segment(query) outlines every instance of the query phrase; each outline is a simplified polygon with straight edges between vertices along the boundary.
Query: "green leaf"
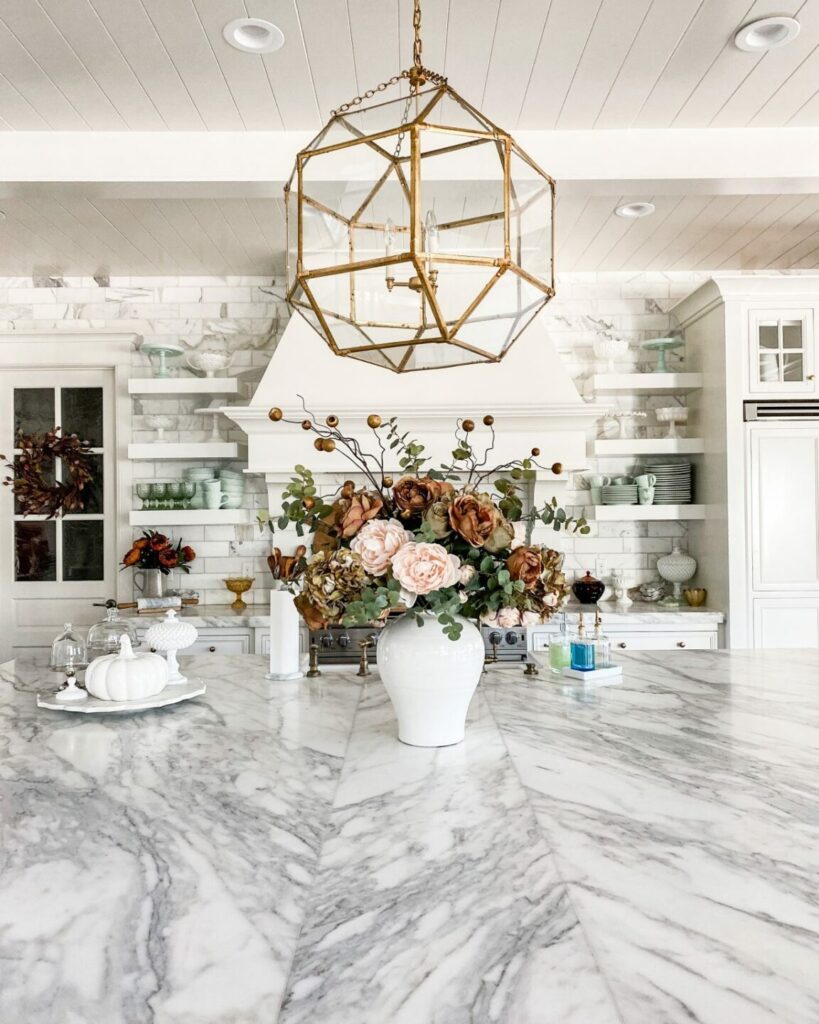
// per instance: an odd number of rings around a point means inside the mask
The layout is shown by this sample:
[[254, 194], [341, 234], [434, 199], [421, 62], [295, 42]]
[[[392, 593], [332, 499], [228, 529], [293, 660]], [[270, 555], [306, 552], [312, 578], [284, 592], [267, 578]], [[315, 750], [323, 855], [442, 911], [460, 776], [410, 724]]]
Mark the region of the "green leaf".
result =
[[490, 555], [486, 555], [481, 561], [479, 568], [482, 573], [489, 573], [495, 568], [495, 560]]

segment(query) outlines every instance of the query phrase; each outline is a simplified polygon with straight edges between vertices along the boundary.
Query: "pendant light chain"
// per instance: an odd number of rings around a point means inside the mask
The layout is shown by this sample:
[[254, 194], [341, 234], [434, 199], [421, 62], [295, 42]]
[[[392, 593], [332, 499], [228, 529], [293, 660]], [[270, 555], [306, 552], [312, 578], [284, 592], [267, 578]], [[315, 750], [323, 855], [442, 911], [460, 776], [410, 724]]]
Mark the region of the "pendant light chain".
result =
[[414, 32], [413, 59], [413, 66], [420, 71], [423, 69], [422, 60], [421, 18], [421, 5], [420, 0], [414, 0], [413, 24]]
[[413, 23], [414, 34], [413, 49], [413, 65], [411, 69], [404, 70], [331, 111], [331, 116], [335, 117], [346, 112], [403, 80], [410, 80], [413, 93], [417, 91], [426, 81], [436, 85], [445, 85], [447, 81], [446, 77], [424, 67], [421, 61], [422, 55], [421, 22], [421, 0], [414, 0]]

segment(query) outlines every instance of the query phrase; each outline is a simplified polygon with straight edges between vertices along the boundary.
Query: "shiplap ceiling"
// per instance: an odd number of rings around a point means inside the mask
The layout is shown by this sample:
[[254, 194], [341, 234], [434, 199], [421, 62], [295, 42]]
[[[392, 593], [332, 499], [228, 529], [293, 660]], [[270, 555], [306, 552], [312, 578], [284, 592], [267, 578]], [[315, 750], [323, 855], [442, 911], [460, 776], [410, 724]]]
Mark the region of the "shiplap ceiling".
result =
[[[0, 129], [189, 130], [307, 129], [319, 126], [332, 107], [410, 64], [412, 0], [0, 0]], [[424, 0], [424, 60], [450, 77], [452, 85], [505, 128], [819, 126], [819, 0]], [[731, 42], [739, 25], [772, 14], [796, 16], [803, 29], [793, 44], [761, 55], [742, 53]], [[227, 45], [220, 34], [226, 22], [249, 14], [279, 24], [287, 40], [281, 51], [263, 56], [240, 53]]]
[[[283, 209], [280, 201], [269, 199], [107, 199], [40, 195], [35, 198], [3, 200], [6, 218], [0, 225], [0, 275], [31, 273], [87, 275], [99, 271], [120, 275], [263, 274], [280, 272], [283, 265]], [[636, 198], [629, 196], [562, 197], [558, 201], [556, 227], [559, 271], [793, 269], [819, 268], [819, 195], [754, 196], [651, 196], [658, 209], [652, 217], [631, 222], [611, 215], [616, 204]]]

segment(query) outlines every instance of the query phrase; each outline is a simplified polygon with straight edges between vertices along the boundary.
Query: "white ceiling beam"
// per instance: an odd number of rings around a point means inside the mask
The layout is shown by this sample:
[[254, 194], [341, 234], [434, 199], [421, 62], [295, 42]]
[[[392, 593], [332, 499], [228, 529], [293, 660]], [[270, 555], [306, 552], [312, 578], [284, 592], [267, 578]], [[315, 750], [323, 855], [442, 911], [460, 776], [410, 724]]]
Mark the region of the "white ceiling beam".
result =
[[[75, 186], [87, 195], [93, 183], [98, 195], [139, 198], [146, 195], [224, 196], [278, 196], [292, 169], [295, 154], [309, 142], [312, 132], [45, 132], [4, 133], [5, 143], [0, 149], [0, 195], [30, 194], [36, 184]], [[559, 182], [563, 194], [632, 194], [649, 191], [653, 194], [809, 193], [819, 191], [819, 128], [741, 128], [737, 129], [522, 131], [515, 134], [521, 146]], [[476, 155], [485, 147], [477, 147], [472, 165], [474, 178], [491, 177], [495, 164], [483, 165]], [[354, 173], [361, 154], [350, 154], [352, 167], [335, 160], [335, 177]], [[460, 177], [460, 165], [448, 172], [444, 160], [435, 160], [441, 178]]]

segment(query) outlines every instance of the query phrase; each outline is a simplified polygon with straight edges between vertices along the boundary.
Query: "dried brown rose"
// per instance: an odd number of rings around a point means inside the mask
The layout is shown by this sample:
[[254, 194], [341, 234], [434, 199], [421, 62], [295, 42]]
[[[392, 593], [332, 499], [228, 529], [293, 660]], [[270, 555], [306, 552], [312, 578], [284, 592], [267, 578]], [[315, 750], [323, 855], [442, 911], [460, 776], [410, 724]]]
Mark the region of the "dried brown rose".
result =
[[450, 500], [448, 495], [446, 495], [434, 501], [425, 512], [423, 516], [424, 521], [430, 528], [435, 537], [440, 539], [451, 533], [452, 527], [449, 518], [449, 510]]
[[451, 526], [461, 537], [474, 547], [483, 547], [503, 520], [503, 516], [487, 494], [466, 493], [456, 496], [450, 504], [448, 512]]
[[426, 477], [420, 478], [407, 476], [399, 480], [393, 488], [393, 496], [396, 513], [403, 519], [408, 519], [422, 516], [431, 505], [445, 495], [452, 493], [452, 485]]
[[530, 590], [535, 587], [543, 571], [543, 558], [539, 548], [520, 546], [514, 550], [508, 558], [506, 564], [513, 580], [521, 580], [526, 590]]
[[508, 520], [504, 518], [497, 526], [484, 545], [484, 549], [490, 553], [497, 554], [509, 548], [514, 540], [515, 534], [514, 525]]
[[355, 536], [364, 524], [377, 516], [383, 507], [383, 502], [380, 496], [373, 492], [361, 491], [354, 494], [349, 498], [341, 498], [338, 503], [340, 514], [337, 518], [337, 524], [341, 537], [348, 540]]

